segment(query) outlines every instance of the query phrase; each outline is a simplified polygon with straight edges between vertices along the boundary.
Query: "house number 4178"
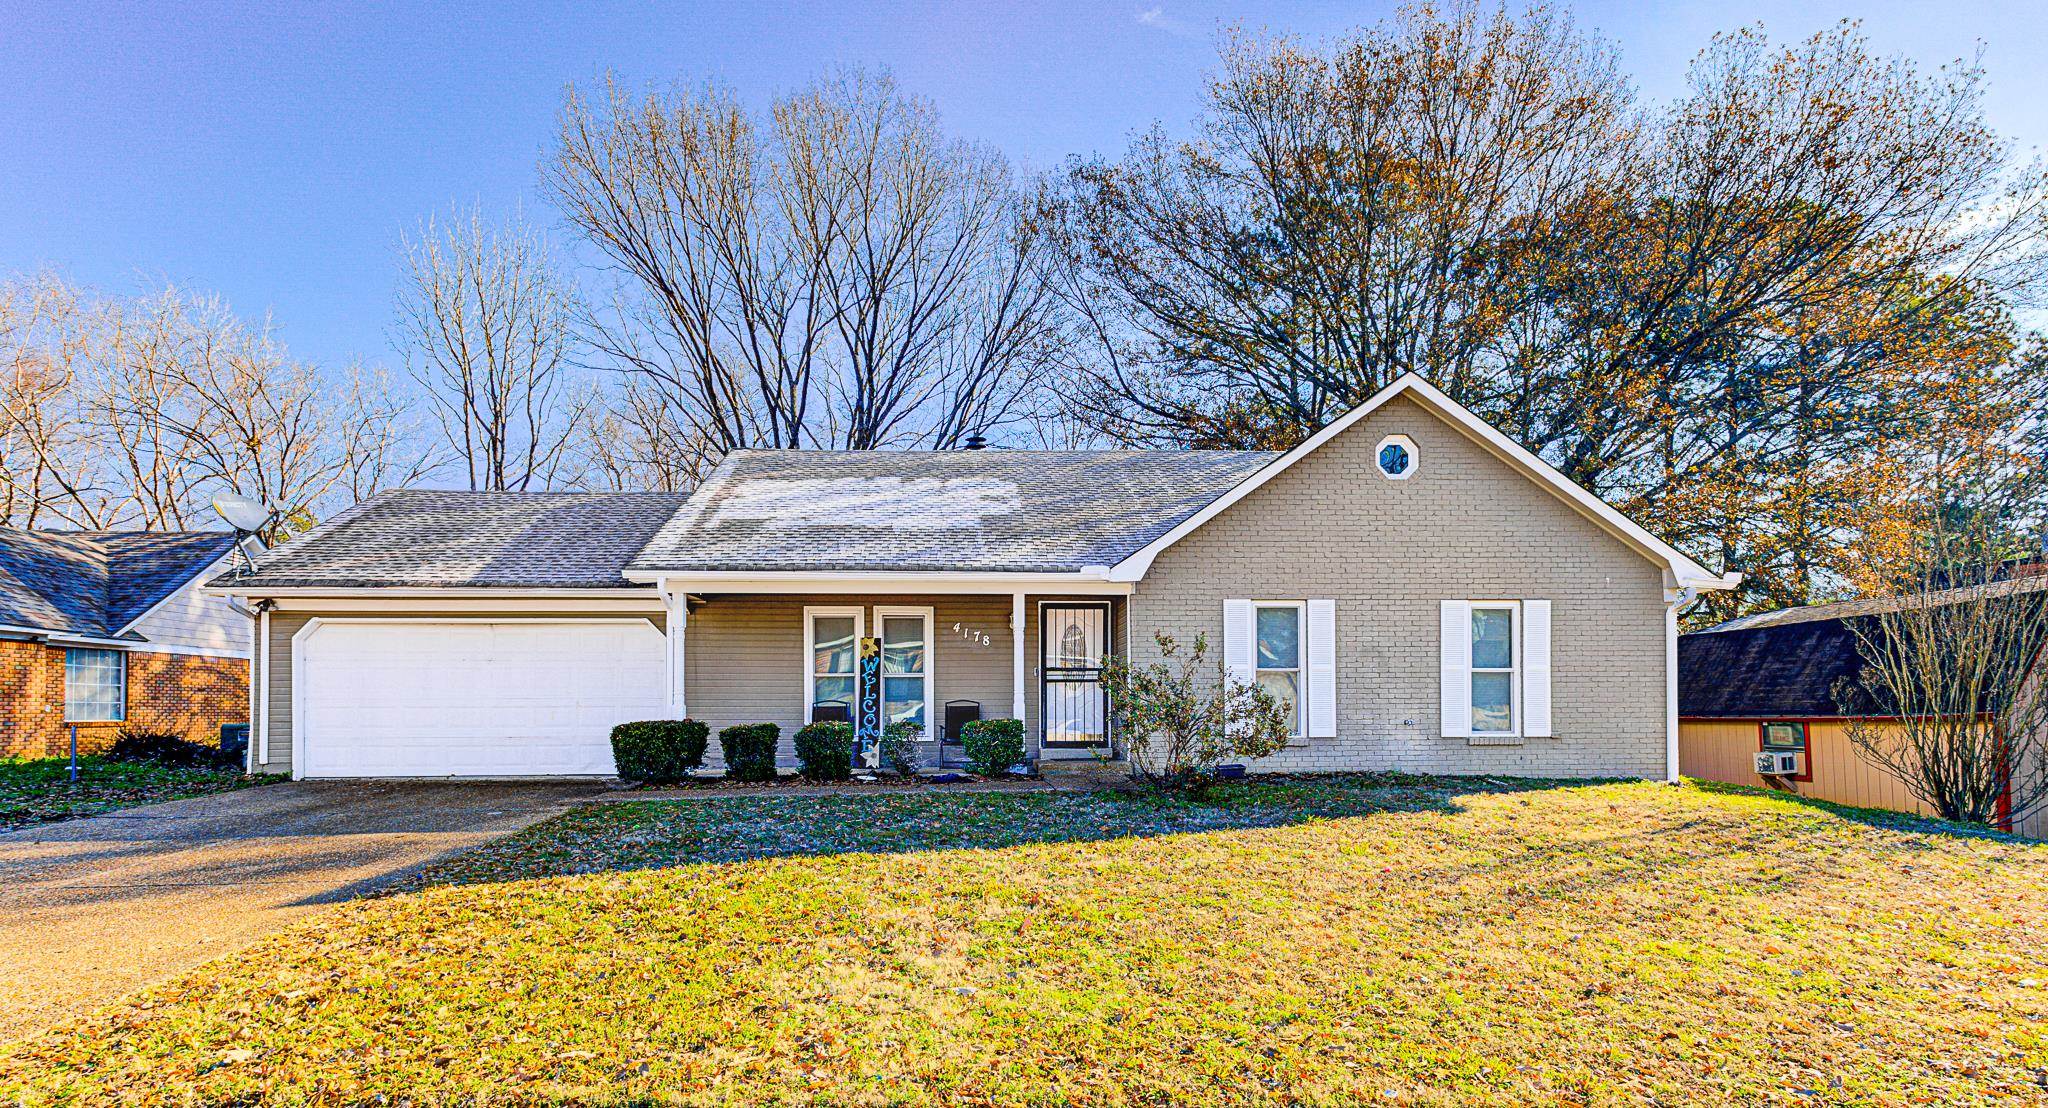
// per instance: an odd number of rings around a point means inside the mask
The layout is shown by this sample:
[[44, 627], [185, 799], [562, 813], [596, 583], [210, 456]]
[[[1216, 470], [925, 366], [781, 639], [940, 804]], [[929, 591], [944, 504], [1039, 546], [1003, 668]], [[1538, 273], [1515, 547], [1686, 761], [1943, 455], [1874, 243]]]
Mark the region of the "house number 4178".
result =
[[970, 642], [982, 646], [992, 645], [992, 637], [986, 633], [957, 622], [952, 625], [953, 632]]

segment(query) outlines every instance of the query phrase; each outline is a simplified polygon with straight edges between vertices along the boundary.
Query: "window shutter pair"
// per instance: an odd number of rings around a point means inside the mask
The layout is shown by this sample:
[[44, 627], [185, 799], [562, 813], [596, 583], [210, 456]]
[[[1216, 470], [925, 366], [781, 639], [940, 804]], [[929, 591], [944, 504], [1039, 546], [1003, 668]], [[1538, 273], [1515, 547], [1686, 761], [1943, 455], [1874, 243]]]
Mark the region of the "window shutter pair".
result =
[[[1307, 738], [1328, 738], [1336, 736], [1335, 602], [1329, 599], [1306, 600], [1302, 633], [1302, 666]], [[1223, 601], [1224, 628], [1223, 661], [1227, 677], [1234, 682], [1252, 683], [1256, 668], [1256, 635], [1254, 603], [1249, 599], [1231, 599]]]
[[[1441, 732], [1444, 737], [1471, 738], [1473, 734], [1471, 715], [1471, 601], [1442, 600], [1440, 612], [1440, 710]], [[1553, 736], [1551, 684], [1551, 604], [1549, 600], [1521, 600], [1521, 641], [1518, 645], [1521, 683], [1521, 735], [1527, 737], [1549, 737]]]

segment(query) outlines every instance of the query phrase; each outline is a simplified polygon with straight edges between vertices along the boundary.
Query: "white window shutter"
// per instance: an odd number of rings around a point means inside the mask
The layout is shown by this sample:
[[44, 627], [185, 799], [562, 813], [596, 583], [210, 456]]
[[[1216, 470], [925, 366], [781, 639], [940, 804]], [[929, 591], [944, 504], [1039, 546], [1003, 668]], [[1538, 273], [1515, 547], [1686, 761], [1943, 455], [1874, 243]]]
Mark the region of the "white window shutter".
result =
[[1547, 600], [1523, 600], [1523, 643], [1524, 657], [1522, 678], [1524, 735], [1532, 737], [1552, 737], [1551, 656], [1551, 602]]
[[1440, 708], [1441, 732], [1443, 737], [1469, 738], [1471, 733], [1471, 606], [1469, 601], [1446, 600], [1441, 603], [1440, 624], [1440, 659], [1441, 663]]
[[1306, 601], [1306, 733], [1309, 738], [1331, 738], [1336, 736], [1336, 656], [1335, 601], [1330, 599], [1311, 599]]
[[1249, 599], [1226, 599], [1223, 606], [1224, 624], [1223, 663], [1228, 678], [1234, 682], [1251, 683], [1255, 675], [1255, 635], [1253, 606]]

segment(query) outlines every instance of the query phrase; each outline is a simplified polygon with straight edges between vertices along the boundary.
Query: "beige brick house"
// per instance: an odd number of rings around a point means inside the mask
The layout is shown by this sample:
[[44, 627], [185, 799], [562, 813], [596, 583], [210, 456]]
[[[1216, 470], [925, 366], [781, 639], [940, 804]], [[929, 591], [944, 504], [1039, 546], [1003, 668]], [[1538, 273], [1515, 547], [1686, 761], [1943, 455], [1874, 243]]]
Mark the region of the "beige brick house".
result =
[[258, 610], [257, 764], [301, 776], [609, 774], [608, 727], [627, 718], [691, 717], [713, 726], [774, 721], [786, 737], [815, 717], [924, 723], [930, 762], [954, 758], [958, 728], [968, 718], [1021, 718], [1032, 757], [1048, 760], [1122, 756], [1099, 674], [1108, 655], [1156, 656], [1155, 634], [1209, 637], [1232, 675], [1272, 687], [1295, 709], [1297, 741], [1256, 769], [1665, 777], [1676, 774], [1675, 613], [1695, 592], [1734, 584], [1653, 537], [1424, 382], [1410, 375], [1285, 454], [1224, 451], [734, 452], [693, 495], [393, 493], [364, 504], [213, 584]]
[[249, 711], [249, 620], [223, 599], [200, 591], [205, 578], [223, 569], [234, 539], [228, 532], [61, 532], [0, 528], [0, 757], [50, 757], [66, 753], [75, 726], [81, 753], [100, 751], [125, 725], [168, 731], [198, 741], [217, 742], [223, 724], [246, 722]]

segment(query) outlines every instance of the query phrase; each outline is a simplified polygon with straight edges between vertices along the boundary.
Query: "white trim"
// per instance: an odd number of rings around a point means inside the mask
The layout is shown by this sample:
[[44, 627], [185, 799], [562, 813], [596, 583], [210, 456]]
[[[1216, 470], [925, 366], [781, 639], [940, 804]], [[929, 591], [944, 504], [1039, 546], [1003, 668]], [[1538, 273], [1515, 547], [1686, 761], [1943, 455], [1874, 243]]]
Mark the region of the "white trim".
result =
[[261, 660], [261, 673], [259, 705], [256, 718], [257, 728], [258, 766], [267, 766], [270, 762], [270, 684], [272, 676], [271, 653], [270, 609], [264, 608], [258, 615], [258, 644], [255, 656]]
[[1013, 717], [1021, 722], [1026, 719], [1027, 694], [1026, 663], [1026, 594], [1020, 590], [1012, 593], [1011, 627], [1012, 631], [1012, 669]]
[[461, 598], [484, 599], [549, 598], [565, 600], [586, 599], [633, 599], [656, 606], [660, 603], [659, 591], [641, 586], [592, 588], [553, 588], [450, 586], [314, 587], [268, 587], [241, 585], [218, 586], [206, 585], [199, 590], [206, 594], [249, 599], [307, 598], [360, 599], [370, 598], [403, 600]]
[[[202, 576], [208, 576], [224, 562], [231, 561], [235, 550], [231, 547], [229, 551], [201, 569], [196, 571], [141, 613], [116, 630], [114, 634], [118, 636], [127, 632], [162, 608], [193, 584], [196, 579]], [[208, 590], [202, 585], [198, 591], [204, 594]]]
[[842, 594], [866, 596], [894, 593], [957, 594], [1008, 594], [1025, 587], [1030, 592], [1065, 595], [1130, 595], [1133, 583], [1107, 580], [1108, 566], [1083, 571], [1034, 573], [777, 571], [769, 572], [689, 571], [628, 571], [629, 579], [657, 582], [670, 589], [700, 593], [785, 593]]
[[[457, 625], [467, 623], [502, 623], [522, 625], [580, 625], [613, 626], [622, 621], [599, 618], [575, 617], [538, 618], [520, 617], [497, 620], [471, 620], [428, 617], [315, 617], [309, 619], [292, 637], [292, 686], [291, 721], [292, 755], [291, 775], [293, 780], [303, 779], [307, 763], [308, 735], [305, 725], [304, 699], [310, 683], [303, 678], [306, 672], [305, 647], [319, 629], [329, 624], [366, 625]], [[264, 760], [268, 762], [268, 736], [266, 727]], [[448, 778], [433, 777], [421, 779], [444, 780]], [[265, 638], [268, 636], [266, 611]]]
[[259, 617], [229, 601], [238, 610], [249, 616], [249, 633], [250, 645], [247, 676], [249, 723], [249, 730], [245, 738], [245, 775], [257, 773], [257, 743], [259, 682], [262, 678], [259, 669], [259, 648], [258, 637]]
[[1680, 784], [1680, 730], [1678, 665], [1679, 609], [1690, 602], [1695, 595], [1691, 589], [1667, 588], [1665, 595], [1665, 650], [1666, 782], [1672, 785]]
[[[1390, 434], [1382, 438], [1373, 450], [1373, 464], [1382, 477], [1389, 480], [1400, 481], [1412, 478], [1419, 468], [1420, 452], [1413, 439], [1404, 434]], [[1388, 445], [1398, 445], [1406, 451], [1409, 461], [1408, 467], [1399, 474], [1388, 473], [1380, 463], [1379, 457]]]
[[664, 614], [666, 608], [657, 592], [644, 597], [622, 598], [595, 598], [522, 596], [495, 598], [464, 596], [438, 597], [345, 597], [269, 598], [279, 611], [319, 613], [416, 613], [459, 614], [554, 613], [644, 615]]
[[812, 710], [816, 703], [815, 680], [818, 675], [814, 672], [816, 644], [813, 621], [815, 616], [838, 617], [851, 617], [855, 620], [853, 647], [853, 701], [849, 704], [850, 716], [857, 724], [859, 717], [859, 646], [865, 635], [866, 606], [827, 606], [807, 605], [802, 608], [802, 640], [803, 644], [802, 667], [804, 697], [799, 709], [800, 725], [810, 723]]
[[1109, 569], [1108, 579], [1120, 582], [1141, 580], [1158, 555], [1392, 399], [1406, 394], [1648, 557], [1664, 565], [1682, 586], [1704, 589], [1729, 589], [1740, 583], [1740, 573], [1715, 574], [1638, 525], [1479, 418], [1415, 374], [1409, 372], [1393, 382], [1363, 404], [1329, 424], [1296, 447], [1271, 462], [1159, 538]]
[[686, 673], [688, 610], [688, 594], [665, 592], [664, 599], [667, 610], [664, 623], [664, 634], [666, 641], [668, 699], [670, 707], [670, 717], [678, 720], [687, 718], [687, 696]]
[[[936, 692], [938, 683], [936, 670], [935, 611], [933, 606], [878, 605], [873, 608], [874, 628], [885, 663], [887, 646], [884, 630], [884, 617], [920, 617], [923, 621], [924, 655], [924, 728], [928, 739], [940, 733], [944, 723], [936, 715]], [[878, 679], [882, 681], [882, 688], [878, 690], [878, 703], [883, 716], [883, 726], [887, 727], [887, 680], [890, 676], [884, 665], [878, 664]]]

